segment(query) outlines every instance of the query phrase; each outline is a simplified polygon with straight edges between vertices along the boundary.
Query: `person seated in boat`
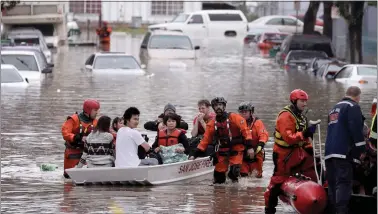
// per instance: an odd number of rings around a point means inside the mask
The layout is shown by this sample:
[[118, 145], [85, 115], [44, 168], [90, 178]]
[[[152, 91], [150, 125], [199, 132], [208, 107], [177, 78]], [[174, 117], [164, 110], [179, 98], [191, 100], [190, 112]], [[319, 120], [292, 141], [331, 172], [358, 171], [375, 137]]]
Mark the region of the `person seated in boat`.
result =
[[114, 138], [114, 144], [115, 142], [116, 136], [119, 129], [124, 126], [124, 121], [122, 117], [115, 117], [112, 122], [111, 129], [110, 127], [110, 132], [113, 134]]
[[[163, 120], [164, 116], [170, 113], [176, 113], [176, 109], [172, 104], [168, 103], [164, 108], [164, 112], [160, 115], [159, 115], [157, 120], [153, 121], [149, 121], [144, 124], [144, 128], [147, 130], [152, 131], [156, 131], [167, 128], [164, 125]], [[185, 130], [188, 130], [188, 125], [185, 121], [181, 119], [180, 124], [179, 122], [178, 128]]]
[[263, 122], [259, 118], [254, 116], [254, 106], [249, 102], [243, 102], [239, 105], [238, 110], [241, 116], [246, 119], [247, 125], [251, 133], [252, 137], [252, 147], [254, 151], [254, 155], [251, 159], [247, 154], [244, 154], [244, 158], [241, 170], [241, 177], [245, 177], [252, 173], [255, 169], [257, 172], [255, 176], [257, 178], [262, 178], [263, 166], [263, 162], [265, 158], [265, 154], [264, 147], [269, 137], [268, 131], [267, 131]]
[[115, 167], [131, 167], [147, 165], [158, 165], [158, 160], [154, 158], [140, 159], [138, 155], [138, 146], [142, 146], [147, 153], [148, 153], [152, 150], [150, 146], [142, 136], [140, 132], [136, 130], [139, 123], [139, 119], [140, 111], [134, 107], [129, 107], [125, 112], [123, 116], [125, 126], [120, 128], [117, 133], [116, 144], [116, 154]]
[[88, 168], [105, 167], [114, 167], [114, 149], [113, 136], [110, 132], [111, 118], [107, 116], [101, 116], [98, 120], [97, 126], [94, 129], [88, 136], [84, 145], [84, 150], [80, 161], [76, 167], [81, 168], [86, 164]]
[[240, 177], [240, 169], [242, 164], [245, 147], [248, 149], [248, 155], [253, 155], [252, 144], [252, 138], [245, 119], [237, 113], [230, 113], [225, 111], [227, 101], [222, 97], [216, 97], [210, 102], [216, 114], [215, 120], [211, 120], [208, 124], [203, 138], [199, 144], [196, 150], [191, 152], [189, 159], [193, 160], [201, 155], [198, 154], [205, 152], [209, 144], [213, 144], [213, 140], [217, 143], [216, 148], [215, 168], [213, 176], [214, 178], [214, 184], [221, 184], [226, 182], [226, 174], [228, 171], [228, 177], [234, 182], [238, 182], [238, 178]]
[[281, 187], [284, 182], [291, 176], [298, 173], [310, 178], [312, 181], [317, 182], [317, 179], [314, 167], [313, 152], [313, 148], [310, 141], [316, 129], [315, 125], [308, 126], [308, 120], [303, 113], [306, 107], [309, 97], [307, 93], [300, 89], [296, 89], [291, 92], [289, 97], [291, 104], [286, 106], [279, 112], [276, 120], [276, 124], [274, 136], [273, 159], [274, 167], [274, 171], [269, 184], [264, 194], [265, 202], [265, 214], [271, 214], [275, 213], [279, 195], [282, 194]]
[[91, 99], [86, 99], [83, 104], [83, 112], [79, 113], [80, 114], [76, 113], [71, 116], [67, 117], [67, 119], [62, 126], [62, 135], [65, 141], [64, 164], [64, 177], [69, 178], [68, 174], [65, 171], [66, 169], [73, 168], [78, 164], [82, 155], [84, 148], [84, 143], [87, 137], [93, 129], [93, 127], [97, 125], [97, 119], [96, 119], [98, 111], [100, 108], [100, 104], [97, 100]]
[[186, 136], [186, 132], [183, 130], [178, 128], [178, 124], [179, 124], [181, 120], [180, 116], [174, 113], [170, 113], [166, 115], [165, 115], [163, 119], [163, 123], [165, 127], [167, 128], [163, 130], [159, 130], [158, 134], [156, 137], [154, 144], [152, 145], [152, 149], [156, 152], [154, 153], [159, 153], [161, 149], [160, 146], [171, 146], [179, 144], [183, 144], [183, 148], [178, 148], [174, 151], [177, 153], [182, 153], [189, 154], [189, 147], [188, 140]]
[[[204, 134], [206, 129], [206, 125], [210, 120], [214, 120], [216, 115], [215, 114], [215, 113], [211, 111], [210, 107], [211, 105], [209, 101], [205, 99], [206, 100], [199, 100], [198, 103], [198, 108], [199, 112], [195, 117], [193, 121], [193, 128], [191, 132], [192, 137], [189, 141], [190, 148], [191, 150], [195, 150], [203, 137]], [[205, 156], [209, 156], [213, 154], [214, 152], [214, 147], [213, 145], [209, 145], [207, 149], [206, 153], [202, 154]]]

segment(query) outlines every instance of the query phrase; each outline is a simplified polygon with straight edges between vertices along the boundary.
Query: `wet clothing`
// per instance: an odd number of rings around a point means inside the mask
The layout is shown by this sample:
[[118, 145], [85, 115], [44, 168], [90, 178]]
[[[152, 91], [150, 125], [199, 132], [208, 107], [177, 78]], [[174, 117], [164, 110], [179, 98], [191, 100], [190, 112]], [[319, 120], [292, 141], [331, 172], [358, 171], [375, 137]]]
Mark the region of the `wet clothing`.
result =
[[[82, 142], [82, 138], [89, 135], [93, 129], [93, 127], [97, 125], [97, 119], [93, 120], [88, 117], [83, 113], [78, 114], [76, 113], [71, 116], [67, 117], [67, 120], [63, 124], [61, 129], [63, 138], [65, 141], [65, 147], [66, 145], [64, 156], [64, 170], [68, 169], [73, 168], [79, 163], [84, 147], [84, 142]], [[67, 179], [68, 177], [67, 173], [64, 171], [64, 175]]]
[[[159, 123], [158, 120], [154, 120], [156, 121], [149, 121], [144, 124], [144, 128], [147, 130], [152, 131], [158, 131], [158, 127]], [[188, 124], [183, 120], [182, 119], [178, 127], [179, 128], [184, 130], [188, 130]], [[164, 116], [164, 114], [162, 114], [157, 117], [162, 119]]]
[[349, 201], [352, 193], [353, 177], [353, 169], [358, 169], [359, 167], [355, 164], [362, 164], [358, 157], [365, 151], [366, 145], [365, 139], [363, 134], [364, 120], [360, 107], [358, 103], [349, 98], [346, 97], [336, 104], [329, 113], [328, 118], [328, 124], [327, 137], [325, 145], [325, 162], [327, 171], [326, 174], [328, 185], [328, 194], [332, 204], [338, 213], [347, 213]]
[[266, 210], [266, 213], [275, 213], [275, 208], [278, 202], [278, 196], [281, 194], [280, 187], [286, 180], [288, 178], [296, 173], [300, 173], [314, 181], [317, 182], [312, 153], [312, 146], [309, 141], [309, 138], [304, 136], [308, 125], [307, 118], [292, 105], [286, 107], [279, 112], [276, 122], [276, 129], [274, 135], [275, 143], [273, 149], [273, 154], [274, 172], [266, 191], [264, 194]]
[[152, 146], [153, 151], [156, 147], [163, 146], [171, 146], [179, 144], [182, 144], [185, 149], [185, 154], [189, 154], [190, 149], [189, 146], [188, 140], [185, 134], [186, 132], [180, 129], [176, 128], [170, 135], [167, 135], [167, 130], [160, 130], [157, 135], [154, 143]]
[[234, 113], [225, 113], [221, 116], [217, 116], [215, 120], [211, 120], [207, 125], [204, 136], [197, 148], [199, 152], [205, 152], [208, 146], [213, 143], [213, 139], [219, 149], [216, 152], [217, 163], [215, 164], [214, 183], [224, 183], [226, 179], [226, 172], [229, 171], [228, 176], [232, 181], [237, 181], [240, 174], [240, 169], [242, 164], [244, 151], [245, 147], [252, 148], [252, 141], [251, 134], [247, 126], [245, 119], [238, 114]]
[[[254, 170], [258, 171], [256, 177], [262, 177], [262, 172], [263, 172], [262, 168], [265, 155], [265, 151], [263, 149], [265, 145], [268, 140], [269, 136], [268, 132], [265, 127], [262, 121], [258, 118], [252, 118], [249, 120], [247, 120], [248, 127], [251, 133], [252, 139], [252, 148], [254, 149], [255, 153], [255, 157], [251, 160], [247, 154], [247, 150], [245, 150], [244, 158], [243, 163], [241, 170], [241, 175], [243, 176], [247, 175], [253, 171]], [[257, 149], [260, 145], [261, 149], [257, 154]]]
[[110, 41], [110, 35], [112, 31], [111, 27], [105, 26], [102, 27], [97, 29], [96, 28], [96, 32], [100, 39], [100, 43], [109, 43]]
[[113, 134], [106, 132], [100, 132], [98, 131], [94, 133], [93, 132], [89, 134], [84, 145], [84, 149], [83, 154], [77, 166], [79, 168], [86, 164], [88, 168], [103, 167], [110, 167], [114, 166], [114, 152]]

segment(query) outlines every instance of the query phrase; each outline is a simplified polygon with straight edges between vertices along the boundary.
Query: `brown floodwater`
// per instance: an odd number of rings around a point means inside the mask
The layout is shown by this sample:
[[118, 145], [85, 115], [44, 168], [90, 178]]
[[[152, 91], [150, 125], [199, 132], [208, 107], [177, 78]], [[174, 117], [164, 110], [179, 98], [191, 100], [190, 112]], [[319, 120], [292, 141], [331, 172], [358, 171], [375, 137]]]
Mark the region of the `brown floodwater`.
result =
[[[82, 70], [85, 60], [98, 49], [94, 47], [61, 47], [54, 56], [55, 66], [53, 74], [46, 76], [40, 81], [32, 82], [27, 89], [1, 88], [1, 213], [236, 213], [262, 213], [264, 205], [263, 194], [273, 170], [272, 157], [272, 142], [268, 143], [266, 150], [267, 155], [262, 179], [249, 178], [241, 180], [239, 184], [211, 185], [211, 174], [205, 180], [170, 185], [151, 187], [73, 186], [62, 178], [64, 143], [60, 132], [61, 126], [67, 116], [81, 110], [83, 99], [94, 98], [101, 102], [101, 113], [112, 117], [121, 116], [126, 108], [136, 105], [141, 111], [140, 131], [148, 133], [151, 142], [156, 133], [144, 130], [143, 125], [146, 121], [155, 119], [163, 110], [164, 106], [169, 102], [175, 105], [179, 114], [192, 126], [192, 120], [197, 111], [196, 101], [203, 98], [210, 99], [216, 96], [223, 96], [228, 100], [227, 111], [236, 111], [238, 104], [243, 101], [252, 101], [255, 106], [256, 115], [263, 120], [272, 137], [276, 115], [288, 102], [289, 93], [296, 88], [300, 88], [308, 92], [310, 98], [307, 116], [311, 119], [322, 119], [321, 130], [322, 139], [325, 139], [327, 111], [342, 98], [347, 86], [336, 82], [319, 79], [306, 72], [282, 72], [271, 59], [263, 58], [250, 49], [243, 46], [240, 40], [208, 41], [199, 51], [197, 60], [157, 60], [148, 62], [146, 74], [140, 75], [94, 75]], [[112, 37], [111, 51], [120, 51], [132, 54], [139, 60], [139, 50], [141, 37], [115, 33]], [[376, 95], [376, 86], [363, 88], [362, 100], [360, 104], [369, 124], [371, 120], [370, 113], [371, 102]], [[51, 172], [42, 172], [39, 167], [43, 163], [58, 164], [58, 170]], [[279, 206], [279, 213], [293, 213], [291, 209], [285, 206]]]

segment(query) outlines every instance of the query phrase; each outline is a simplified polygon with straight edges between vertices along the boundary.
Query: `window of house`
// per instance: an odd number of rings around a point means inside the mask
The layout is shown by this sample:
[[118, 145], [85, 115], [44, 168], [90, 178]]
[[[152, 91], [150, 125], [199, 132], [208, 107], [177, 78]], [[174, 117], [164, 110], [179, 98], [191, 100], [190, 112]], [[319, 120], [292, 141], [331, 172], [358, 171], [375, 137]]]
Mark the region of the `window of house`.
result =
[[82, 13], [86, 12], [84, 10], [84, 6], [85, 2], [83, 1], [70, 1], [69, 4], [69, 11], [73, 13]]
[[169, 16], [172, 15], [176, 15], [183, 12], [183, 6], [184, 2], [182, 1], [152, 1], [151, 4], [151, 15], [165, 15]]
[[80, 1], [69, 1], [69, 11], [73, 13], [79, 13], [100, 14], [101, 12], [101, 0], [84, 0]]
[[100, 14], [101, 12], [101, 0], [86, 0], [86, 11], [85, 11], [86, 13], [95, 14]]

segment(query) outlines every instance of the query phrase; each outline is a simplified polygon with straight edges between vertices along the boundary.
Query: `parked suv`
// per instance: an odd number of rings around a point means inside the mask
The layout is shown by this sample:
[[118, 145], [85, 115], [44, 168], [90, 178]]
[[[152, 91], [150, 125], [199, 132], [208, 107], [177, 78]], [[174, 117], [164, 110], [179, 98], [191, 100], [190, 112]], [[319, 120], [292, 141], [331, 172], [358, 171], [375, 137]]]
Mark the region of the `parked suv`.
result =
[[286, 38], [282, 43], [279, 51], [276, 56], [276, 62], [281, 66], [283, 66], [283, 63], [288, 53], [292, 50], [303, 50], [322, 51], [324, 52], [331, 58], [335, 57], [335, 50], [330, 39], [328, 37], [321, 35], [314, 35], [298, 34], [294, 34], [286, 37]]

